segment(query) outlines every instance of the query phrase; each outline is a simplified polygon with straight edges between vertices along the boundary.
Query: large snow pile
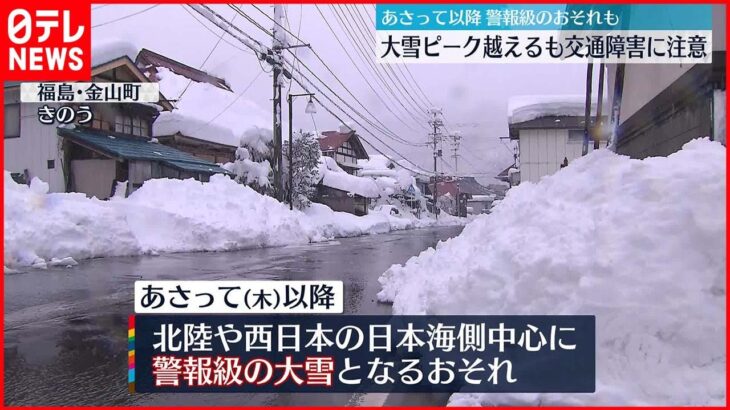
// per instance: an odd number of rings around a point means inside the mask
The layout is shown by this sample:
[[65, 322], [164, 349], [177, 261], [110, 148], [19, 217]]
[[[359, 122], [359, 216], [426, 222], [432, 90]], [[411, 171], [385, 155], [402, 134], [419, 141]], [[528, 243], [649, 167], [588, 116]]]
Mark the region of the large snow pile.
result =
[[582, 314], [597, 315], [597, 390], [595, 394], [455, 394], [449, 402], [453, 405], [721, 405], [725, 403], [726, 191], [726, 150], [721, 144], [704, 139], [691, 141], [681, 151], [667, 157], [633, 160], [602, 149], [580, 159], [537, 184], [525, 183], [513, 188], [489, 215], [481, 216], [465, 228], [461, 235], [426, 251], [402, 265], [394, 265], [382, 275], [380, 300], [393, 302], [394, 314]]
[[78, 259], [139, 253], [141, 250], [133, 232], [125, 222], [123, 213], [110, 202], [90, 200], [83, 194], [73, 193], [47, 193], [49, 185], [34, 177], [30, 186], [16, 184], [10, 176], [10, 172], [5, 171], [4, 182], [4, 262], [6, 266], [26, 266], [45, 267], [47, 262], [55, 257], [59, 259], [70, 257]]
[[162, 112], [155, 121], [153, 131], [155, 136], [173, 135], [178, 132], [187, 136], [231, 146], [238, 147], [242, 136], [247, 139], [245, 132], [253, 127], [264, 127], [269, 123], [267, 114], [254, 102], [244, 99], [240, 95], [207, 83], [192, 81], [185, 76], [179, 75], [164, 67], [158, 67], [160, 90], [168, 99], [179, 99], [175, 104], [176, 109], [170, 112]]
[[[508, 99], [508, 123], [513, 124], [528, 121], [542, 117], [549, 116], [585, 116], [585, 95], [575, 94], [577, 95], [533, 95], [515, 96]], [[596, 108], [595, 101], [591, 106], [591, 113], [595, 116]]]
[[33, 266], [42, 268], [50, 264], [74, 265], [74, 259], [166, 252], [203, 251], [222, 251], [258, 247], [308, 243], [346, 236], [353, 236], [441, 224], [462, 224], [464, 219], [444, 220], [401, 218], [375, 211], [362, 217], [334, 211], [323, 205], [315, 204], [305, 212], [290, 211], [288, 206], [219, 174], [212, 176], [209, 184], [193, 180], [157, 179], [147, 181], [128, 198], [116, 197], [106, 202], [77, 193], [48, 193], [48, 185], [35, 177], [29, 186], [16, 184], [6, 170], [5, 175], [5, 202], [4, 258], [6, 267]]

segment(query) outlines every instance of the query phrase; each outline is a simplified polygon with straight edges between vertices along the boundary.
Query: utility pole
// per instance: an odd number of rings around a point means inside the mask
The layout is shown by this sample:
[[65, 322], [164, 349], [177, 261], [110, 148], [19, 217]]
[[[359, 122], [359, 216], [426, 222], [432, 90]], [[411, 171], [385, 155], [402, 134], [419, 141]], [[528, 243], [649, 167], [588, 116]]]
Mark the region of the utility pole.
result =
[[461, 203], [460, 190], [460, 179], [458, 171], [458, 160], [459, 156], [458, 151], [460, 147], [461, 134], [457, 131], [449, 136], [451, 140], [453, 154], [451, 156], [454, 160], [454, 168], [456, 180], [457, 191], [456, 200], [456, 204], [457, 216], [461, 216], [460, 207]]
[[429, 134], [430, 139], [428, 143], [432, 144], [433, 150], [434, 183], [433, 196], [433, 210], [436, 216], [438, 220], [438, 208], [437, 204], [438, 196], [438, 178], [437, 161], [439, 157], [441, 157], [442, 153], [438, 146], [442, 139], [442, 135], [439, 129], [443, 126], [443, 122], [441, 118], [441, 109], [433, 108], [427, 111], [431, 118], [428, 123], [433, 127], [433, 133]]
[[593, 131], [594, 149], [600, 149], [600, 138], [603, 131], [602, 109], [603, 103], [603, 97], [604, 79], [605, 65], [602, 61], [599, 66], [599, 74], [598, 87], [597, 104], [595, 126], [594, 124]]
[[586, 87], [585, 104], [584, 127], [584, 135], [582, 151], [583, 156], [587, 155], [588, 151], [589, 143], [589, 138], [591, 127], [591, 115], [592, 89], [593, 61], [590, 61], [587, 65]]
[[272, 58], [273, 62], [272, 66], [273, 76], [273, 126], [274, 154], [273, 163], [275, 196], [280, 201], [284, 199], [282, 164], [282, 140], [281, 105], [281, 77], [283, 67], [282, 62], [282, 51], [286, 46], [281, 40], [286, 34], [280, 30], [283, 22], [283, 6], [280, 4], [275, 4], [273, 9], [274, 13], [274, 24], [272, 30]]

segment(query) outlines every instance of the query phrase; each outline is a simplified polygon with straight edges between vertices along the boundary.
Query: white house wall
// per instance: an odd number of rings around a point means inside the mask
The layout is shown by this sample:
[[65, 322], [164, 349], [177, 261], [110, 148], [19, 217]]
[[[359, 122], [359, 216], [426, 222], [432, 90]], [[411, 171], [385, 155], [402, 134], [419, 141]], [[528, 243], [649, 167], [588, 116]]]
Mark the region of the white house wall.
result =
[[[20, 125], [20, 138], [4, 138], [4, 166], [6, 171], [21, 173], [27, 169], [31, 178], [36, 177], [48, 183], [51, 192], [65, 192], [65, 186], [58, 137], [55, 126], [41, 124], [38, 120], [37, 109], [42, 104], [22, 103], [20, 107], [21, 120]], [[5, 89], [5, 104], [17, 102], [19, 98], [18, 88]], [[48, 168], [48, 160], [53, 160], [55, 164], [53, 169]]]
[[[520, 181], [538, 182], [542, 176], [549, 175], [559, 170], [564, 158], [568, 159], [569, 163], [582, 155], [582, 142], [568, 142], [568, 129], [531, 129], [519, 131]], [[593, 149], [591, 143], [589, 150]]]

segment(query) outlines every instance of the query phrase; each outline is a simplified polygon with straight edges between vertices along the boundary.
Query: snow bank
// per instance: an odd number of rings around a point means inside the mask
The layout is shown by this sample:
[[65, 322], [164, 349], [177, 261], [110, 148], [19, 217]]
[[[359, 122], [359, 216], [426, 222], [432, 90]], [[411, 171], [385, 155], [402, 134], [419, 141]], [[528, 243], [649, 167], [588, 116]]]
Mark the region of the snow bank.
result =
[[[585, 116], [585, 95], [576, 94], [574, 95], [528, 95], [511, 97], [508, 101], [508, 123], [513, 124], [532, 120], [538, 118], [548, 116]], [[596, 112], [596, 105], [594, 101], [591, 108], [593, 116]]]
[[[219, 174], [212, 176], [209, 184], [192, 180], [158, 179], [146, 181], [144, 185], [127, 198], [116, 197], [106, 202], [77, 193], [48, 193], [48, 185], [35, 178], [29, 186], [16, 184], [6, 170], [5, 175], [5, 216], [4, 251], [6, 267], [32, 266], [42, 268], [48, 265], [73, 265], [76, 260], [97, 257], [131, 255], [147, 253], [199, 251], [223, 251], [258, 247], [308, 243], [340, 237], [387, 232], [393, 230], [433, 225], [437, 222], [429, 219], [415, 221], [374, 212], [362, 217], [335, 211], [316, 203], [304, 213], [296, 210], [290, 211], [288, 206]], [[464, 223], [464, 220], [451, 220], [452, 224]]]
[[209, 84], [192, 81], [185, 76], [179, 75], [164, 67], [158, 67], [160, 90], [168, 99], [181, 99], [175, 103], [176, 109], [170, 112], [162, 112], [155, 121], [153, 131], [155, 136], [173, 135], [178, 132], [187, 136], [230, 146], [238, 147], [242, 137], [248, 139], [253, 135], [258, 137], [265, 136], [265, 133], [244, 134], [253, 127], [264, 127], [268, 125], [267, 114], [254, 102], [244, 99], [239, 95]]
[[143, 251], [130, 227], [124, 221], [124, 215], [116, 205], [117, 201], [106, 202], [87, 199], [84, 194], [48, 193], [48, 185], [37, 178], [33, 178], [30, 187], [13, 182], [9, 172], [5, 171], [4, 190], [4, 262], [6, 266], [24, 266], [45, 267], [48, 260], [70, 257], [77, 259], [134, 254]]
[[480, 216], [457, 237], [387, 270], [381, 278], [380, 300], [392, 301], [395, 314], [588, 314], [597, 316], [597, 392], [593, 394], [455, 394], [449, 402], [453, 405], [723, 405], [725, 401], [726, 193], [726, 149], [719, 143], [697, 139], [669, 157], [634, 160], [600, 149], [535, 184], [524, 183], [511, 190], [489, 215]]

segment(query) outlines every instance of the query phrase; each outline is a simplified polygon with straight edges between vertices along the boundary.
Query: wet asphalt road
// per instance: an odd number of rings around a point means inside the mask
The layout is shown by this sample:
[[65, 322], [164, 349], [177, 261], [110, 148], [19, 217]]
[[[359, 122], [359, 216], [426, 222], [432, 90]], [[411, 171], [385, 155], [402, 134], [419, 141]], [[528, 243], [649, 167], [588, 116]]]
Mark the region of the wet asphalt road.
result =
[[174, 406], [201, 405], [257, 406], [350, 405], [441, 405], [446, 403], [446, 395], [412, 394], [278, 394], [272, 393], [230, 394], [128, 394], [126, 380], [127, 358], [127, 317], [133, 310], [133, 283], [140, 279], [220, 280], [253, 279], [331, 279], [345, 282], [345, 314], [390, 314], [390, 306], [376, 302], [376, 295], [380, 288], [377, 279], [391, 264], [402, 263], [440, 241], [457, 235], [462, 227], [441, 227], [345, 239], [320, 244], [219, 253], [168, 254], [159, 256], [109, 258], [84, 261], [74, 268], [49, 268], [5, 275], [5, 404], [10, 405], [164, 405]]

